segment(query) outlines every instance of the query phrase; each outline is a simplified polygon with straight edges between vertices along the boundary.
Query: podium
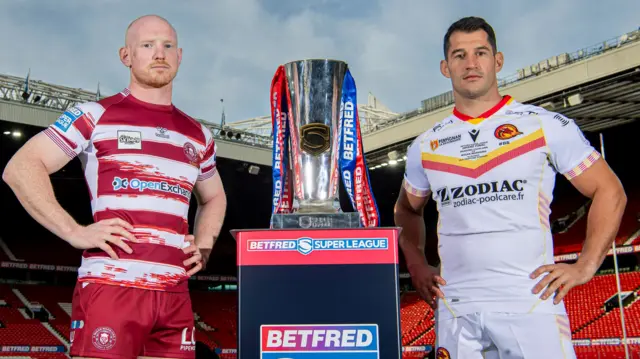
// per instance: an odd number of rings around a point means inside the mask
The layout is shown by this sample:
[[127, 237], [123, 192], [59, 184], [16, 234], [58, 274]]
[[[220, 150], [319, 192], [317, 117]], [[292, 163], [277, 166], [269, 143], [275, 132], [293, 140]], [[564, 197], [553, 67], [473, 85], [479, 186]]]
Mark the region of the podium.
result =
[[402, 359], [398, 266], [398, 228], [341, 228], [337, 229], [276, 229], [232, 231], [237, 241], [238, 287], [238, 359]]

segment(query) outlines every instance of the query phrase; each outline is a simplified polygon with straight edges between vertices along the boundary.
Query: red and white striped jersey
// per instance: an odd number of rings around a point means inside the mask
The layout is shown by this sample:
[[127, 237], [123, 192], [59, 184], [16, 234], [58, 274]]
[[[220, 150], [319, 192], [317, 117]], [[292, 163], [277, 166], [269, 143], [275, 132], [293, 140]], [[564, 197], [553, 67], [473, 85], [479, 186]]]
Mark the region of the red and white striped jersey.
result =
[[138, 100], [126, 89], [120, 93], [96, 102], [83, 103], [64, 112], [44, 133], [52, 140], [71, 158], [78, 156], [81, 161], [90, 195], [94, 221], [120, 217], [134, 227], [133, 233], [140, 243], [127, 242], [134, 252], [129, 254], [112, 245], [120, 259], [114, 261], [101, 249], [91, 249], [84, 252], [78, 275], [80, 281], [111, 284], [148, 289], [171, 291], [188, 291], [186, 269], [182, 262], [189, 257], [181, 250], [186, 247], [185, 238], [189, 229], [187, 219], [191, 194], [196, 182], [209, 178], [216, 173], [216, 146], [211, 133], [206, 127], [188, 116], [172, 105], [155, 105]]
[[409, 148], [406, 161], [404, 185], [408, 192], [424, 197], [430, 193], [437, 206], [439, 217], [437, 230], [441, 263], [441, 273], [447, 284], [442, 287], [446, 299], [439, 301], [438, 315], [443, 318], [485, 311], [524, 313], [534, 312], [554, 314], [565, 314], [564, 304], [553, 305], [552, 297], [543, 302], [531, 291], [541, 278], [532, 279], [528, 276], [539, 266], [554, 263], [552, 234], [549, 219], [556, 177], [559, 173], [570, 180], [585, 172], [601, 156], [585, 138], [573, 120], [540, 107], [520, 103], [505, 95], [503, 100], [493, 108], [476, 118], [465, 115], [454, 109], [452, 114], [416, 139]]

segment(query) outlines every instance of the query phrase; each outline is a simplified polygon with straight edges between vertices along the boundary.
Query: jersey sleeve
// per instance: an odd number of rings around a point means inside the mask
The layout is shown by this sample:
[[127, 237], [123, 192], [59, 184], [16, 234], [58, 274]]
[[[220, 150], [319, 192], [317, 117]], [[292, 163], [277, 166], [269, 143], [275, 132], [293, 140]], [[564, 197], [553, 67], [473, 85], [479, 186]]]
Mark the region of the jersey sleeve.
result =
[[215, 174], [217, 170], [216, 165], [216, 158], [217, 146], [213, 138], [213, 136], [210, 130], [206, 128], [203, 128], [207, 141], [206, 146], [200, 166], [197, 180], [200, 181], [205, 180], [211, 177]]
[[71, 158], [75, 157], [85, 150], [86, 150], [90, 142], [92, 134], [98, 120], [104, 112], [104, 108], [97, 103], [91, 102], [77, 105], [68, 109], [58, 117], [58, 119], [46, 129], [43, 132]]
[[583, 133], [573, 120], [562, 115], [551, 113], [543, 122], [544, 133], [550, 152], [550, 161], [557, 172], [563, 175], [570, 180], [580, 175], [601, 157], [599, 152], [595, 149], [585, 137]]
[[430, 184], [422, 166], [422, 156], [421, 143], [424, 137], [425, 136], [418, 136], [409, 147], [407, 153], [407, 158], [405, 164], [405, 170], [403, 184], [406, 191], [414, 196], [423, 197], [427, 196], [428, 192], [431, 189]]

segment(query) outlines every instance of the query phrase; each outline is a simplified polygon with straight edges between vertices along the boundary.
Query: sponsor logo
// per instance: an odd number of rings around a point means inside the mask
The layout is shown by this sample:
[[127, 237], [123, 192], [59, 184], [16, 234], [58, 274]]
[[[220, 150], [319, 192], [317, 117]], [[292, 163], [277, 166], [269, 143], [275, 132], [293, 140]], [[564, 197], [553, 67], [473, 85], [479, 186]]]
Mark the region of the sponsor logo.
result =
[[156, 130], [157, 130], [154, 136], [162, 138], [169, 139], [170, 137], [168, 134], [168, 129], [163, 127], [157, 127]]
[[300, 216], [298, 221], [301, 228], [332, 228], [332, 217]]
[[600, 339], [591, 339], [591, 346], [608, 345], [617, 345], [621, 344], [622, 340], [618, 338], [604, 338]]
[[274, 136], [274, 149], [272, 152], [272, 160], [274, 172], [279, 174], [273, 176], [274, 183], [272, 201], [274, 208], [280, 203], [283, 210], [289, 210], [289, 193], [288, 188], [283, 188], [283, 183], [284, 179], [282, 174], [283, 166], [286, 162], [283, 163], [284, 157], [283, 159], [285, 129], [287, 121], [287, 114], [280, 112], [276, 105], [278, 100], [278, 94], [277, 92], [273, 94], [273, 106], [276, 107], [275, 112], [275, 117], [280, 119], [279, 124], [277, 120], [274, 124], [278, 126], [277, 132]]
[[58, 118], [54, 124], [57, 128], [64, 132], [66, 132], [77, 119], [83, 115], [85, 115], [83, 111], [76, 107], [71, 107], [61, 115]]
[[[300, 127], [300, 148], [304, 151], [312, 155], [317, 156], [328, 150], [330, 146], [330, 127], [322, 123], [310, 123]], [[355, 145], [346, 145], [354, 141], [348, 141], [347, 138], [350, 132], [345, 130], [345, 151], [344, 155], [345, 159], [353, 159], [354, 149]], [[350, 128], [350, 126], [345, 126], [345, 128]]]
[[590, 346], [591, 342], [591, 340], [589, 339], [579, 339], [575, 340], [572, 340], [572, 344], [576, 346]]
[[[64, 346], [53, 345], [47, 346], [41, 346], [19, 345], [2, 345], [0, 348], [0, 352], [17, 353], [57, 353], [65, 353], [66, 351]], [[17, 356], [20, 358], [24, 358], [26, 356]]]
[[440, 139], [438, 139], [430, 141], [430, 145], [433, 152], [434, 151], [439, 147], [452, 143], [457, 142], [461, 140], [462, 136], [463, 135], [459, 134], [457, 135], [451, 136]]
[[475, 143], [477, 139], [480, 132], [478, 129], [473, 129], [468, 132], [474, 143]]
[[92, 335], [92, 342], [94, 347], [100, 350], [110, 350], [115, 346], [116, 342], [116, 334], [111, 328], [107, 327], [100, 327], [95, 329]]
[[262, 252], [269, 251], [297, 251], [303, 255], [307, 255], [314, 251], [321, 251], [340, 250], [344, 251], [357, 250], [388, 250], [388, 240], [384, 238], [353, 239], [345, 238], [335, 239], [331, 238], [325, 239], [314, 239], [306, 237], [289, 240], [274, 239], [254, 240], [248, 240], [248, 251], [258, 251]]
[[438, 199], [440, 199], [440, 204], [442, 207], [453, 205], [454, 208], [468, 205], [472, 205], [504, 201], [520, 201], [524, 199], [524, 185], [528, 182], [525, 180], [517, 179], [512, 181], [506, 180], [480, 183], [454, 187], [443, 187], [435, 191]]
[[313, 324], [309, 325], [262, 325], [260, 329], [261, 343], [260, 358], [266, 359], [301, 358], [319, 358], [355, 358], [368, 359], [379, 358], [379, 351], [378, 326], [374, 324]]
[[451, 119], [447, 120], [446, 120], [441, 123], [436, 124], [432, 129], [433, 132], [436, 132], [441, 130], [446, 126], [453, 123], [453, 120]]
[[165, 181], [147, 181], [136, 178], [128, 179], [130, 178], [124, 178], [114, 177], [112, 184], [113, 189], [116, 191], [129, 189], [136, 190], [143, 192], [147, 190], [153, 190], [176, 194], [189, 199], [191, 195], [191, 191], [182, 187], [178, 184], [171, 184]]
[[182, 330], [180, 351], [195, 351], [195, 347], [196, 343], [195, 338], [195, 327], [187, 327]]
[[71, 322], [71, 329], [82, 329], [84, 326], [84, 321], [80, 320], [75, 320]]
[[509, 124], [504, 124], [499, 126], [498, 126], [494, 132], [494, 135], [497, 139], [502, 140], [507, 140], [515, 137], [522, 134], [515, 125]]
[[559, 114], [556, 114], [554, 117], [554, 119], [561, 123], [562, 127], [563, 127], [567, 126], [570, 122], [569, 119]]
[[186, 142], [183, 146], [183, 151], [186, 157], [189, 161], [193, 163], [197, 163], [199, 162], [197, 150], [193, 144], [189, 142]]
[[[357, 136], [354, 118], [356, 111], [353, 101], [346, 101], [340, 108], [340, 112], [345, 114], [342, 126], [342, 146], [343, 150], [342, 159], [348, 161], [354, 160], [357, 156]], [[314, 124], [308, 124], [301, 127], [301, 148], [306, 151], [313, 154], [314, 148], [318, 150], [325, 149], [319, 152], [320, 153], [328, 149], [330, 140], [329, 129], [326, 125], [319, 123]]]
[[448, 350], [442, 347], [439, 347], [437, 350], [436, 355], [436, 359], [451, 359], [450, 352], [449, 354]]
[[117, 131], [118, 141], [118, 149], [136, 149], [140, 150], [142, 147], [142, 136], [141, 132], [137, 131]]
[[488, 141], [477, 142], [478, 137], [480, 133], [480, 129], [473, 129], [468, 132], [473, 142], [471, 143], [461, 145], [460, 150], [460, 155], [463, 160], [475, 159], [485, 156], [488, 151]]
[[578, 257], [579, 256], [575, 253], [571, 253], [573, 254], [568, 254], [556, 256], [554, 256], [554, 260], [559, 261], [563, 261], [576, 260]]
[[538, 115], [538, 113], [533, 111], [516, 111], [508, 110], [504, 112], [507, 115], [521, 115], [519, 116], [528, 115]]

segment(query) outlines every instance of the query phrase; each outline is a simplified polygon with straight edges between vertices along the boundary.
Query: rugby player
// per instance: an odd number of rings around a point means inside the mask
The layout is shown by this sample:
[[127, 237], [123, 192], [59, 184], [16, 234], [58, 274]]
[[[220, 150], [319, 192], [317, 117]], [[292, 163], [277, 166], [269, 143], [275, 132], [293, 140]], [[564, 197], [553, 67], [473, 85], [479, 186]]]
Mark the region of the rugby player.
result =
[[[216, 146], [209, 130], [174, 106], [172, 102], [172, 85], [182, 58], [176, 31], [171, 24], [159, 16], [147, 15], [134, 20], [126, 30], [125, 44], [119, 51], [120, 60], [130, 70], [130, 85], [121, 92], [95, 102], [83, 103], [64, 112], [55, 123], [28, 141], [13, 157], [4, 170], [3, 177], [28, 213], [42, 225], [74, 247], [84, 250], [72, 302], [70, 355], [76, 358], [195, 358], [194, 321], [187, 281], [191, 276], [205, 267], [223, 222], [227, 200], [216, 167]], [[49, 176], [62, 168], [76, 156], [81, 160], [91, 200], [94, 224], [80, 225], [57, 203]], [[196, 194], [198, 206], [193, 234], [189, 234], [187, 219], [192, 192]]]
[[[453, 113], [414, 140], [408, 150], [404, 180], [395, 208], [395, 222], [401, 228], [400, 243], [415, 289], [436, 310], [436, 337], [437, 357], [443, 359], [506, 358], [575, 358], [571, 340], [571, 331], [563, 300], [570, 289], [589, 281], [600, 266], [617, 233], [626, 202], [626, 197], [621, 183], [598, 152], [591, 146], [573, 120], [540, 107], [519, 103], [516, 99], [498, 92], [497, 75], [504, 63], [503, 54], [497, 51], [496, 38], [492, 27], [481, 18], [467, 17], [452, 24], [444, 37], [444, 57], [440, 69], [443, 75], [451, 80], [455, 102]], [[580, 257], [575, 264], [554, 263], [549, 216], [556, 174], [564, 175], [583, 195], [593, 200], [588, 214], [586, 239]], [[430, 196], [435, 200], [439, 214], [436, 243], [426, 243], [423, 210]], [[427, 244], [439, 251], [440, 263], [428, 263], [424, 251]]]

